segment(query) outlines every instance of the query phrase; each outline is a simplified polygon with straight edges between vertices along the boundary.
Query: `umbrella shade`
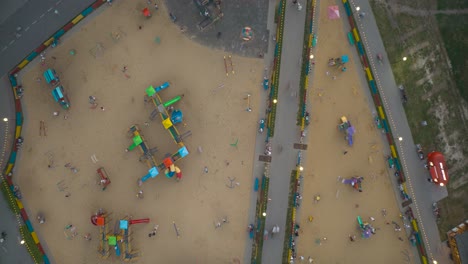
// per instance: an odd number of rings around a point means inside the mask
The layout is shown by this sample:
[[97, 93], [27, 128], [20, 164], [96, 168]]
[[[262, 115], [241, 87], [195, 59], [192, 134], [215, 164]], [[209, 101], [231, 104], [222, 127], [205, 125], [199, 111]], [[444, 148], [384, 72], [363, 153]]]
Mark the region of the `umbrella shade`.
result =
[[328, 9], [328, 18], [331, 19], [336, 19], [340, 18], [340, 16], [339, 9], [337, 5], [333, 5], [335, 6], [329, 6]]

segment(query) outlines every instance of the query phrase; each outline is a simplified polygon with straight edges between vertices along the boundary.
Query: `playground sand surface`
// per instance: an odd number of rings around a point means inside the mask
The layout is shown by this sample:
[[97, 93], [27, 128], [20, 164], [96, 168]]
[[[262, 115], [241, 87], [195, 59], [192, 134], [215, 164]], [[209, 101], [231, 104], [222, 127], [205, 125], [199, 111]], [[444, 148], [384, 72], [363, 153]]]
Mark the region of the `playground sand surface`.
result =
[[[357, 56], [347, 41], [343, 25], [348, 25], [343, 11], [341, 20], [329, 20], [327, 16], [327, 6], [336, 4], [336, 1], [321, 1], [318, 22], [318, 35], [320, 40], [315, 48], [316, 60], [315, 70], [310, 94], [312, 119], [309, 129], [309, 150], [306, 157], [302, 200], [299, 217], [302, 231], [297, 239], [297, 256], [312, 257], [318, 263], [407, 263], [407, 254], [414, 261], [415, 256], [408, 241], [396, 202], [391, 181], [393, 176], [387, 169], [385, 157], [389, 152], [387, 147], [383, 145], [384, 137], [374, 124], [373, 117], [365, 91], [369, 87], [358, 77], [364, 75]], [[343, 134], [336, 129], [340, 119], [344, 114], [356, 129], [353, 147], [348, 146]], [[347, 66], [347, 72], [342, 73], [337, 68], [327, 67], [329, 57], [338, 57], [344, 54], [350, 55], [350, 61]], [[338, 181], [338, 175], [347, 178], [354, 176], [364, 176], [362, 194]], [[363, 221], [371, 223], [377, 230], [375, 235], [368, 239], [361, 238], [356, 217], [361, 216]], [[392, 221], [396, 221], [402, 228], [402, 232], [395, 232]], [[357, 236], [356, 242], [350, 242], [349, 234]], [[318, 203], [313, 203], [315, 195], [320, 195], [321, 199]], [[387, 209], [387, 217], [382, 216], [381, 209]], [[309, 216], [313, 216], [313, 222], [308, 221]], [[370, 221], [370, 217], [374, 217], [376, 221]], [[338, 76], [335, 81], [332, 76]], [[400, 241], [398, 237], [402, 238], [404, 242]]]
[[[31, 218], [41, 211], [48, 221], [40, 226], [32, 219], [39, 236], [57, 263], [108, 263], [118, 260], [112, 249], [109, 260], [100, 260], [97, 250], [99, 244], [98, 229], [90, 223], [90, 218], [100, 207], [111, 213], [110, 230], [114, 229], [114, 221], [128, 215], [134, 218], [150, 218], [150, 223], [131, 226], [132, 246], [142, 253], [137, 263], [203, 263], [230, 263], [235, 259], [243, 259], [247, 236], [246, 227], [252, 183], [253, 149], [257, 125], [259, 94], [263, 77], [262, 60], [233, 57], [235, 72], [226, 77], [222, 51], [208, 49], [192, 42], [180, 32], [179, 28], [169, 21], [163, 6], [151, 19], [144, 19], [139, 13], [145, 2], [120, 1], [80, 27], [56, 48], [47, 51], [44, 67], [35, 62], [21, 73], [20, 79], [26, 91], [23, 100], [25, 118], [23, 133], [25, 141], [17, 161], [15, 180], [21, 188], [25, 205]], [[149, 85], [158, 85], [170, 80], [171, 86], [159, 94], [166, 101], [177, 95], [184, 94], [184, 98], [174, 106], [184, 112], [184, 123], [177, 126], [180, 132], [191, 130], [193, 135], [184, 140], [191, 154], [176, 163], [184, 173], [180, 183], [161, 174], [143, 184], [144, 199], [137, 199], [137, 179], [147, 173], [147, 165], [138, 161], [139, 151], [123, 152], [133, 142], [126, 134], [131, 124], [138, 124], [150, 147], [159, 147], [156, 157], [160, 162], [166, 153], [174, 153], [178, 147], [163, 128], [159, 117], [149, 122], [149, 116], [154, 106], [143, 102], [145, 90]], [[47, 67], [55, 68], [71, 101], [71, 109], [63, 112], [53, 100], [50, 87], [43, 81], [35, 81]], [[105, 191], [101, 191], [96, 170], [102, 166], [106, 169], [112, 182]], [[68, 239], [64, 227], [73, 224], [79, 235]], [[253, 113], [247, 112], [246, 93], [251, 93]], [[91, 94], [97, 98], [98, 109], [91, 109], [88, 99]], [[214, 228], [214, 222], [226, 217], [230, 222], [217, 229]], [[154, 224], [160, 225], [157, 237], [147, 237]], [[41, 119], [45, 121], [47, 136], [40, 136], [39, 125]], [[235, 178], [235, 188], [230, 190], [228, 177]], [[68, 162], [78, 169], [77, 174], [65, 167]], [[182, 236], [177, 238], [173, 224], [174, 220]], [[82, 236], [91, 233], [92, 241], [86, 241]], [[91, 161], [92, 154], [99, 160], [96, 164]], [[54, 118], [53, 111], [60, 111], [60, 116]], [[68, 52], [73, 49], [77, 52], [74, 56]], [[126, 73], [122, 72], [124, 65], [128, 67]], [[148, 120], [150, 126], [142, 125]], [[237, 146], [230, 145], [238, 140]]]

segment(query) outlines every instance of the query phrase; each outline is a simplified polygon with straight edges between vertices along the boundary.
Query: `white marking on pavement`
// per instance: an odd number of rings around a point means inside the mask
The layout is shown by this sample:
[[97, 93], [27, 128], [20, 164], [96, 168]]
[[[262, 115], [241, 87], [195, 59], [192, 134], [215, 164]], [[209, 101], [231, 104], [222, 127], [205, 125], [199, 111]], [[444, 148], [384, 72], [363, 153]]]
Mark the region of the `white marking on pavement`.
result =
[[31, 28], [29, 27], [27, 27], [23, 30], [26, 31], [27, 31]]
[[38, 18], [42, 19], [45, 15], [45, 13], [44, 13]]
[[16, 40], [11, 40], [13, 41], [10, 41], [9, 45], [12, 45], [15, 41]]
[[1, 51], [1, 52], [5, 51], [8, 47], [6, 46], [4, 46], [2, 50]]
[[56, 6], [60, 4], [62, 1], [61, 0], [56, 2]]
[[37, 20], [34, 20], [31, 25], [33, 25], [37, 23]]
[[51, 7], [46, 11], [49, 12], [53, 10], [53, 7]]

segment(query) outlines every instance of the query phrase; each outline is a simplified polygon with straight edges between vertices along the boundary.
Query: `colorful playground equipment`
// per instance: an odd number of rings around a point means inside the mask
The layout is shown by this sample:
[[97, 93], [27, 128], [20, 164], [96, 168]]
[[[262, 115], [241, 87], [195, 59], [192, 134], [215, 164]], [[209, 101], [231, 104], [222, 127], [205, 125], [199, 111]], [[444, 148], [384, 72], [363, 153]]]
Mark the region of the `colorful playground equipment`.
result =
[[113, 247], [115, 251], [115, 255], [119, 257], [121, 256], [124, 261], [136, 260], [139, 254], [137, 251], [132, 250], [131, 241], [131, 237], [130, 226], [136, 224], [149, 223], [150, 219], [149, 218], [139, 219], [127, 219], [127, 218], [116, 220], [116, 225], [112, 233], [109, 231], [108, 224], [110, 221], [109, 215], [104, 210], [100, 209], [96, 214], [91, 217], [91, 221], [93, 225], [98, 226], [100, 230], [100, 243], [98, 251], [103, 259], [109, 258], [110, 254], [110, 248]]
[[339, 131], [341, 131], [345, 133], [345, 140], [347, 140], [349, 146], [352, 146], [353, 144], [353, 137], [355, 133], [355, 129], [354, 126], [351, 125], [350, 121], [347, 120], [346, 116], [342, 116], [340, 119], [341, 122], [338, 126]]
[[147, 174], [141, 178], [141, 182], [146, 182], [149, 178], [154, 178], [158, 175], [160, 171], [164, 171], [167, 178], [172, 178], [175, 174], [178, 181], [182, 178], [182, 172], [178, 167], [174, 165], [174, 162], [188, 155], [188, 149], [184, 146], [175, 153], [171, 155], [170, 154], [166, 156], [162, 163], [158, 163], [154, 158], [152, 149], [149, 148], [140, 132], [138, 126], [134, 125], [130, 129], [133, 135], [133, 144], [126, 151], [130, 151], [138, 146], [142, 153], [142, 158], [145, 159], [149, 169]]
[[367, 222], [363, 222], [360, 216], [358, 216], [357, 219], [362, 238], [369, 238], [374, 234], [376, 233], [376, 229], [370, 224]]
[[331, 58], [329, 59], [328, 66], [335, 66], [339, 68], [343, 67], [348, 61], [349, 63], [349, 57], [347, 55], [343, 55], [343, 56], [336, 58]]
[[62, 86], [57, 86], [56, 88], [52, 90], [52, 95], [55, 101], [59, 103], [62, 108], [66, 110], [70, 108], [70, 102], [67, 95], [66, 95]]
[[43, 74], [45, 81], [46, 79], [47, 84], [51, 84], [49, 85], [53, 86], [57, 85], [60, 81], [58, 76], [55, 70], [48, 68]]
[[220, 2], [222, 1], [216, 0], [193, 0], [194, 3], [199, 11], [200, 15], [204, 18], [198, 25], [199, 30], [201, 30], [201, 31], [205, 29], [223, 17], [223, 13], [221, 9]]
[[360, 192], [362, 192], [362, 182], [364, 178], [363, 177], [353, 176], [353, 177], [346, 179], [342, 179], [341, 183], [351, 185], [354, 189]]
[[104, 191], [111, 182], [106, 171], [103, 167], [99, 167], [101, 168], [97, 169], [97, 173], [100, 178], [99, 185], [101, 185], [102, 190]]
[[[139, 160], [145, 160], [149, 168], [148, 173], [140, 179], [141, 184], [151, 178], [155, 178], [163, 170], [167, 178], [171, 178], [175, 176], [178, 181], [182, 178], [182, 172], [174, 163], [178, 160], [183, 158], [189, 154], [188, 150], [182, 141], [183, 137], [190, 135], [190, 131], [185, 132], [184, 134], [180, 135], [175, 125], [182, 122], [183, 118], [182, 110], [174, 109], [172, 105], [181, 100], [183, 96], [177, 96], [164, 103], [157, 93], [171, 86], [169, 82], [165, 82], [157, 87], [149, 86], [146, 90], [146, 95], [153, 102], [156, 108], [151, 114], [150, 119], [152, 121], [159, 112], [162, 122], [165, 129], [168, 130], [171, 136], [179, 148], [174, 154], [166, 154], [162, 163], [158, 163], [152, 154], [157, 151], [157, 148], [150, 149], [143, 137], [137, 125], [133, 125], [129, 130], [130, 134], [133, 138], [133, 144], [126, 149], [126, 152], [130, 151], [137, 147], [138, 147], [143, 155]], [[170, 116], [167, 108], [170, 108], [172, 115]]]
[[96, 214], [91, 216], [91, 223], [94, 225], [99, 227], [99, 234], [100, 242], [98, 250], [98, 252], [101, 256], [103, 259], [107, 259], [109, 257], [110, 253], [110, 246], [109, 248], [110, 243], [111, 242], [107, 243], [108, 225], [109, 219], [108, 215], [104, 210], [100, 209]]
[[146, 89], [146, 94], [152, 101], [157, 108], [151, 113], [150, 119], [154, 119], [155, 115], [159, 114], [162, 120], [162, 123], [165, 129], [168, 130], [171, 136], [179, 147], [183, 149], [184, 145], [182, 141], [185, 135], [189, 135], [192, 133], [185, 133], [181, 135], [177, 129], [174, 125], [181, 122], [183, 117], [181, 110], [176, 109], [172, 111], [172, 116], [170, 119], [167, 109], [169, 106], [172, 110], [173, 106], [172, 105], [179, 101], [183, 98], [183, 95], [178, 95], [166, 102], [163, 102], [158, 93], [159, 92], [169, 87], [171, 83], [165, 82], [161, 85], [156, 87], [150, 86]]
[[145, 160], [149, 168], [148, 173], [141, 179], [143, 182], [150, 178], [155, 178], [159, 173], [158, 166], [153, 154], [157, 149], [156, 148], [150, 149], [147, 144], [137, 125], [134, 125], [130, 127], [129, 131], [133, 137], [133, 144], [129, 146], [126, 150], [126, 152], [130, 151], [137, 147], [139, 148], [142, 154], [139, 160]]

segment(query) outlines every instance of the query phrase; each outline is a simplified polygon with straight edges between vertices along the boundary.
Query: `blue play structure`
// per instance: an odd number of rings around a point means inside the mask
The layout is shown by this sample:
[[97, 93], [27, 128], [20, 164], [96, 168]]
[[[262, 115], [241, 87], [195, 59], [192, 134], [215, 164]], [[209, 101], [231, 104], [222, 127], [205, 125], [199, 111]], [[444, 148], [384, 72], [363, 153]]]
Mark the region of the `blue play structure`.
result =
[[155, 178], [159, 173], [159, 172], [156, 167], [153, 167], [149, 169], [148, 174], [147, 174], [141, 178], [141, 181], [144, 182], [151, 178]]
[[154, 87], [155, 91], [158, 92], [159, 92], [169, 87], [170, 85], [170, 83], [169, 82], [165, 82], [159, 86]]
[[67, 96], [66, 95], [62, 86], [57, 86], [56, 88], [52, 90], [52, 95], [54, 98], [54, 100], [60, 104], [62, 108], [66, 110], [70, 108], [70, 103]]
[[182, 122], [183, 118], [183, 114], [181, 110], [177, 109], [173, 111], [171, 115], [171, 121], [173, 124], [177, 124]]

